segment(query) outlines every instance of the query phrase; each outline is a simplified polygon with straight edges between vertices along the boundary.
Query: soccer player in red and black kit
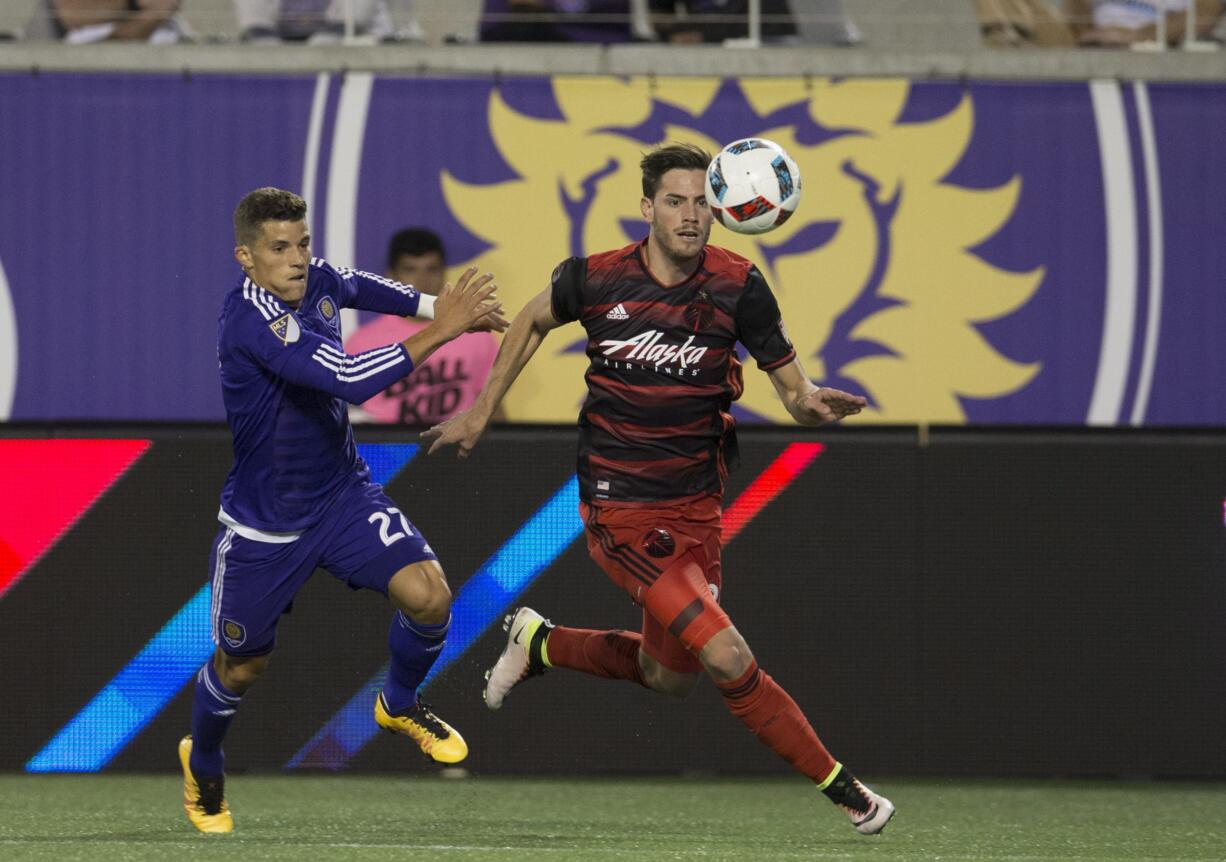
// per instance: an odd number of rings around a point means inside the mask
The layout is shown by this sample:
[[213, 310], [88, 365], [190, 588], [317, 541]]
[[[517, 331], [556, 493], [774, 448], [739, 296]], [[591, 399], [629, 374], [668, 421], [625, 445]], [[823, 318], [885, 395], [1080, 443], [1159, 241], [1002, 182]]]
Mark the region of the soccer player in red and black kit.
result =
[[643, 610], [642, 633], [557, 627], [526, 606], [508, 617], [508, 644], [486, 678], [485, 702], [496, 710], [516, 683], [553, 667], [565, 667], [606, 678], [628, 680], [668, 695], [686, 696], [705, 670], [721, 691], [728, 709], [770, 748], [818, 786], [863, 834], [878, 834], [894, 814], [894, 804], [863, 785], [829, 753], [789, 694], [758, 666], [748, 646], [720, 605], [721, 497], [728, 468], [736, 465], [737, 449], [730, 405], [742, 392], [742, 370], [733, 347], [740, 341], [770, 378], [789, 413], [802, 425], [822, 425], [859, 412], [866, 399], [815, 385], [807, 377], [785, 331], [776, 300], [759, 270], [749, 260], [707, 243], [713, 218], [704, 194], [704, 175], [711, 156], [696, 146], [673, 143], [643, 157], [641, 213], [651, 226], [647, 240], [618, 250], [564, 261], [554, 272], [551, 286], [533, 298], [514, 320], [505, 337], [486, 386], [472, 408], [425, 432], [432, 452], [454, 443], [464, 458], [478, 442], [499, 402], [551, 329], [578, 320], [588, 332], [588, 395], [580, 413], [579, 484], [589, 555]]

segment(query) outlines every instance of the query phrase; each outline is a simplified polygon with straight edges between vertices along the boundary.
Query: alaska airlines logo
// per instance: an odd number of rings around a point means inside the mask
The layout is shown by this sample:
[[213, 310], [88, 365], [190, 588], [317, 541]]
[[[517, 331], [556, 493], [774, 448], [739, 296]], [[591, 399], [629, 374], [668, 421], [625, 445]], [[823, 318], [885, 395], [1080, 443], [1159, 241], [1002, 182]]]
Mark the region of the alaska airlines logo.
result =
[[[639, 212], [642, 151], [665, 141], [690, 141], [713, 152], [730, 139], [760, 135], [783, 144], [803, 170], [808, 193], [793, 219], [769, 234], [752, 238], [714, 227], [710, 241], [755, 261], [771, 284], [806, 372], [817, 381], [869, 396], [868, 420], [965, 422], [964, 399], [998, 399], [1024, 388], [1040, 370], [1039, 362], [1016, 362], [998, 349], [984, 325], [1013, 315], [1033, 298], [1044, 279], [1043, 267], [1020, 273], [999, 267], [976, 253], [1012, 218], [1023, 183], [1017, 175], [996, 188], [966, 188], [951, 180], [973, 136], [976, 108], [969, 92], [943, 114], [915, 121], [906, 117], [912, 85], [904, 80], [667, 79], [574, 77], [553, 79], [554, 115], [519, 113], [496, 87], [488, 98], [490, 137], [516, 178], [489, 184], [467, 183], [444, 173], [442, 184], [452, 215], [490, 246], [473, 264], [498, 274], [509, 307], [525, 304], [534, 285], [563, 259], [618, 248], [647, 235]], [[547, 365], [532, 369], [537, 385], [517, 389], [509, 404], [517, 420], [569, 421], [582, 398], [586, 343], [573, 334]], [[766, 420], [791, 421], [768, 382], [750, 374], [740, 405]], [[667, 346], [634, 341], [607, 345], [624, 358]]]
[[[690, 336], [683, 345], [662, 344], [663, 333], [658, 330], [650, 330], [626, 340], [605, 340], [600, 342], [599, 347], [606, 348], [603, 352], [603, 356], [651, 364], [657, 367], [674, 363], [683, 369], [687, 369], [692, 365], [697, 365], [708, 349], [704, 346], [693, 347], [694, 336]], [[623, 355], [617, 355], [623, 350], [628, 351]]]

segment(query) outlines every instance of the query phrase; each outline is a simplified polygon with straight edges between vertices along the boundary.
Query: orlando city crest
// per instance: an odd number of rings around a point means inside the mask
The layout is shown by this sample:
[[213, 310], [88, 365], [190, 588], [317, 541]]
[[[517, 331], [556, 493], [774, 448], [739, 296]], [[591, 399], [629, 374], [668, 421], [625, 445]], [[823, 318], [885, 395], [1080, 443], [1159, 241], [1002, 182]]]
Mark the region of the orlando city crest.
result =
[[317, 305], [319, 312], [324, 319], [331, 323], [336, 317], [336, 308], [334, 302], [330, 297], [324, 296]]
[[226, 644], [232, 648], [236, 648], [242, 645], [246, 638], [246, 634], [244, 626], [239, 623], [229, 619], [224, 619], [222, 623], [222, 634]]

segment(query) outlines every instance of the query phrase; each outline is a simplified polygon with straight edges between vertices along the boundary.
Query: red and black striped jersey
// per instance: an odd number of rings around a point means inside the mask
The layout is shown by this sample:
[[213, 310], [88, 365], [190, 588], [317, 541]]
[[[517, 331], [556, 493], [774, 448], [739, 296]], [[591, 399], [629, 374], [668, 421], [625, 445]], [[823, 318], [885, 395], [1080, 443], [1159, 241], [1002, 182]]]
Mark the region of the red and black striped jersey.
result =
[[587, 333], [587, 396], [580, 414], [579, 480], [581, 500], [597, 503], [657, 503], [722, 492], [727, 472], [738, 463], [734, 421], [728, 410], [743, 391], [742, 367], [735, 348], [738, 340], [766, 372], [790, 362], [796, 354], [783, 326], [778, 305], [763, 276], [750, 261], [724, 249], [707, 245], [697, 269], [689, 278], [673, 286], [660, 283], [647, 268], [644, 242], [618, 250], [562, 262], [552, 277], [552, 311], [558, 322], [580, 321]]

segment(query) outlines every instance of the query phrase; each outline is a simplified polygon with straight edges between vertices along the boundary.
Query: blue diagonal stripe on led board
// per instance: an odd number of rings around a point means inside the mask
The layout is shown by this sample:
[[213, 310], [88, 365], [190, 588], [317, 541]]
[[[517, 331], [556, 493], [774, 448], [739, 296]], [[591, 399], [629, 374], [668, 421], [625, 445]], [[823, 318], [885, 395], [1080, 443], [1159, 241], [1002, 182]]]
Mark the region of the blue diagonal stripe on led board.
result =
[[[105, 767], [169, 703], [213, 652], [210, 621], [211, 585], [206, 582], [118, 674], [24, 766], [27, 772], [95, 772]], [[418, 452], [417, 444], [358, 444], [358, 451], [371, 467], [372, 480], [381, 483], [391, 481]]]
[[211, 589], [207, 583], [179, 610], [129, 663], [25, 765], [26, 772], [92, 772], [100, 770], [130, 742], [165, 706], [192, 677], [212, 653], [210, 617]]
[[[444, 649], [424, 682], [423, 687], [462, 655], [489, 626], [496, 622], [521, 593], [564, 552], [583, 530], [578, 511], [578, 480], [573, 476], [494, 553], [460, 589], [452, 605], [452, 622]], [[387, 668], [385, 663], [354, 695], [287, 763], [287, 767], [341, 768], [376, 735], [378, 728], [372, 717], [374, 696], [381, 690]]]
[[357, 447], [358, 453], [369, 466], [371, 474], [371, 481], [380, 484], [388, 484], [410, 462], [417, 453], [419, 448], [417, 444], [383, 444], [359, 443]]

